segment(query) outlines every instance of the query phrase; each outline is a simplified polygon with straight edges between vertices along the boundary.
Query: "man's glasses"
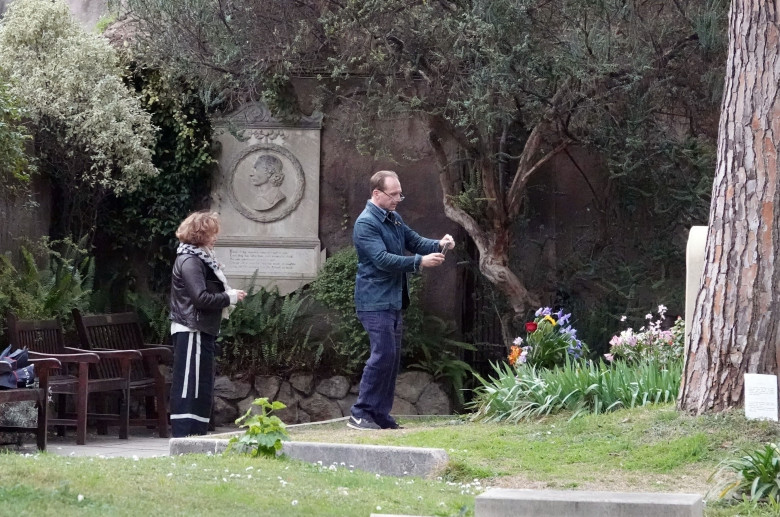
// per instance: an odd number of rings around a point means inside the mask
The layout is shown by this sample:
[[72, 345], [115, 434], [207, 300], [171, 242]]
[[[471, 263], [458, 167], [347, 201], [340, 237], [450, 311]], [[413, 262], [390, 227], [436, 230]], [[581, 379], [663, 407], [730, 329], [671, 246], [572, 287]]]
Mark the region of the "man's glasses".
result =
[[391, 199], [395, 199], [397, 196], [399, 199], [399, 201], [404, 201], [405, 197], [402, 193], [400, 193], [396, 196], [392, 196], [381, 189], [376, 189], [383, 193]]

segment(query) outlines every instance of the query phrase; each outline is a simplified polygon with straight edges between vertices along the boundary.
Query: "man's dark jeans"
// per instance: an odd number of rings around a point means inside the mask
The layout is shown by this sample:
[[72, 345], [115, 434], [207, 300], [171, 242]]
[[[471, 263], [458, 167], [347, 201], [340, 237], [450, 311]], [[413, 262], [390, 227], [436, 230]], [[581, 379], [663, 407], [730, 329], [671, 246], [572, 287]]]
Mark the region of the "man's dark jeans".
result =
[[371, 353], [363, 371], [358, 399], [351, 409], [352, 416], [358, 419], [368, 417], [382, 427], [390, 426], [395, 421], [389, 416], [393, 404], [396, 380], [400, 367], [401, 345], [403, 329], [402, 310], [384, 310], [382, 311], [358, 311], [358, 317], [369, 335], [371, 346]]

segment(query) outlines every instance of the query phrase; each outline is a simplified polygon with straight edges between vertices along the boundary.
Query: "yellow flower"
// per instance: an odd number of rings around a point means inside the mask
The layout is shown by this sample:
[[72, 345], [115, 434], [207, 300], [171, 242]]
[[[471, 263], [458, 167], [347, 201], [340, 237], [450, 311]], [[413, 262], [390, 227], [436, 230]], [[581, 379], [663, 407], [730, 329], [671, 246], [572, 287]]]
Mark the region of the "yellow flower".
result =
[[514, 345], [510, 347], [510, 354], [508, 357], [509, 364], [513, 367], [520, 356], [522, 352], [521, 348], [518, 346], [514, 346]]
[[556, 325], [556, 321], [549, 315], [545, 315], [543, 319], [544, 320], [548, 320], [554, 326]]

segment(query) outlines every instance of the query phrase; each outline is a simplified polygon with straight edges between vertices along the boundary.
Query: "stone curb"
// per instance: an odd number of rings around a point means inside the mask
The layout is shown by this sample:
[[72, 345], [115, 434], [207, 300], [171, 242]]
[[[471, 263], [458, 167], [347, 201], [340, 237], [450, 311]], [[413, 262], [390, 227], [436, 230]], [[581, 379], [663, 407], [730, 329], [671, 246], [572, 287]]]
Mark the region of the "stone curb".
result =
[[645, 493], [547, 490], [507, 489], [491, 489], [476, 497], [474, 514], [478, 517], [535, 517], [545, 515], [554, 515], [558, 517], [587, 517], [592, 516], [615, 517], [699, 517], [703, 515], [702, 497], [697, 494], [673, 493]]
[[[323, 466], [335, 465], [340, 468], [357, 469], [383, 475], [429, 477], [440, 471], [450, 461], [444, 449], [369, 445], [341, 444], [310, 442], [287, 442], [283, 443], [282, 453], [292, 458], [312, 463], [321, 462]], [[243, 432], [224, 434], [219, 437], [202, 437], [172, 438], [169, 443], [169, 451], [171, 456], [182, 454], [220, 454], [226, 450], [231, 435], [241, 436]]]

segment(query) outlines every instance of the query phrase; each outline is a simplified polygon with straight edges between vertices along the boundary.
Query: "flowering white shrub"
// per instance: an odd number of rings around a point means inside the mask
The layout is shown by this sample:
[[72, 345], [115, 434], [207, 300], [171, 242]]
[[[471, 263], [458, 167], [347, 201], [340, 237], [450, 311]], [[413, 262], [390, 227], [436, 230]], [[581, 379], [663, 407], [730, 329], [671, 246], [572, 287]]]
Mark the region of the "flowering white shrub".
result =
[[88, 33], [73, 19], [68, 5], [62, 0], [16, 0], [10, 4], [0, 23], [0, 79], [9, 83], [9, 92], [22, 102], [36, 140], [36, 150], [51, 161], [51, 154], [58, 153], [56, 172], [64, 183], [100, 186], [117, 193], [135, 189], [142, 178], [158, 173], [150, 160], [155, 130], [137, 98], [133, 96], [123, 82], [117, 53], [104, 37]]
[[663, 305], [658, 305], [658, 316], [655, 320], [652, 314], [648, 314], [644, 317], [648, 322], [647, 326], [642, 326], [637, 333], [630, 327], [610, 339], [610, 352], [604, 355], [608, 361], [622, 360], [632, 362], [653, 358], [663, 365], [667, 364], [672, 361], [678, 361], [682, 359], [684, 348], [684, 320], [679, 316], [671, 328], [663, 329], [662, 324], [666, 317], [667, 308]]

